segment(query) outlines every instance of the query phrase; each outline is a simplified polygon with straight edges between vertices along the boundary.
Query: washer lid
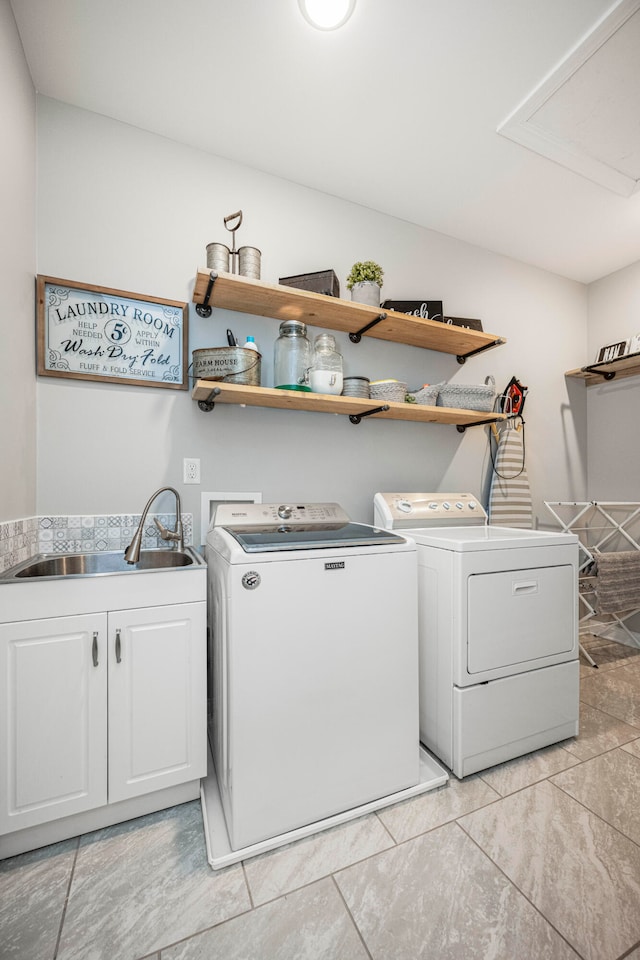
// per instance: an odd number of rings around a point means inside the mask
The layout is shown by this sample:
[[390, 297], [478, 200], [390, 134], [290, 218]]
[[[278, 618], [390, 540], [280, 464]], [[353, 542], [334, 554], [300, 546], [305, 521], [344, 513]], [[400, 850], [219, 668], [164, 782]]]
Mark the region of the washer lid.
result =
[[462, 552], [555, 546], [578, 543], [577, 535], [548, 531], [542, 531], [494, 526], [481, 526], [479, 527], [415, 528], [404, 531], [420, 546], [429, 546], [452, 551]]
[[288, 524], [284, 522], [279, 524], [227, 525], [222, 527], [237, 541], [246, 553], [253, 553], [334, 548], [339, 547], [344, 548], [402, 543], [406, 542], [405, 538], [391, 532], [366, 525], [352, 522], [336, 523], [328, 523]]

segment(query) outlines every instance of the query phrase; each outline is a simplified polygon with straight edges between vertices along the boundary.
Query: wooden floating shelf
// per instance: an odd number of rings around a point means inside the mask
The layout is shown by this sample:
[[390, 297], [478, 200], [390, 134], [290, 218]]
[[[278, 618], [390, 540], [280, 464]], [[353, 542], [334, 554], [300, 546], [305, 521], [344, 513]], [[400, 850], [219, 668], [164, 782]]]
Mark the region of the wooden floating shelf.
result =
[[[374, 419], [396, 420], [441, 423], [463, 427], [504, 420], [506, 415], [500, 413], [475, 411], [455, 408], [439, 407], [374, 399], [364, 399], [249, 386], [199, 379], [195, 383], [192, 393], [192, 399], [204, 404], [209, 402], [264, 407], [277, 409], [339, 414], [356, 417], [367, 415]], [[386, 404], [390, 409], [370, 414], [368, 412], [376, 409]]]
[[640, 353], [635, 353], [630, 355], [621, 357], [611, 361], [591, 364], [565, 373], [565, 377], [585, 380], [587, 387], [608, 382], [614, 379], [622, 379], [640, 375]]
[[[462, 363], [465, 357], [505, 343], [505, 339], [489, 333], [468, 329], [417, 317], [277, 284], [269, 284], [240, 276], [219, 272], [213, 284], [208, 304], [211, 306], [279, 320], [298, 320], [310, 325], [349, 334], [361, 333], [365, 336], [456, 355]], [[205, 303], [212, 270], [198, 267], [192, 300], [200, 306]], [[368, 330], [363, 330], [383, 313], [387, 316]]]

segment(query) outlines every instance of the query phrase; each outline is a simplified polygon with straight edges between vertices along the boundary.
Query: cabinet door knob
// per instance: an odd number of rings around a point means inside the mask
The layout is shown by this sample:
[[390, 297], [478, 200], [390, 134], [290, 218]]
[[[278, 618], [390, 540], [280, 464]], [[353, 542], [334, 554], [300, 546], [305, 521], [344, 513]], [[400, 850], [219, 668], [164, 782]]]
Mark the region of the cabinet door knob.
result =
[[98, 666], [98, 632], [94, 630], [93, 634], [92, 645], [92, 656], [93, 666], [96, 667]]
[[115, 650], [116, 658], [116, 662], [120, 663], [122, 658], [121, 655], [121, 633], [120, 629], [117, 629], [116, 632]]

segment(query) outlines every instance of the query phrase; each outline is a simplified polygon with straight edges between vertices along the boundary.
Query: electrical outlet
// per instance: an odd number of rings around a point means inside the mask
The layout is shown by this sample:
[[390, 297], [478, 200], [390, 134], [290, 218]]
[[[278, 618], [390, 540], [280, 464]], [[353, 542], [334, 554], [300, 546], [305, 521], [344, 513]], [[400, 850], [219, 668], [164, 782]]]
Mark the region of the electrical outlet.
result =
[[183, 463], [183, 480], [185, 484], [198, 484], [201, 482], [200, 475], [200, 460], [196, 458], [184, 458]]

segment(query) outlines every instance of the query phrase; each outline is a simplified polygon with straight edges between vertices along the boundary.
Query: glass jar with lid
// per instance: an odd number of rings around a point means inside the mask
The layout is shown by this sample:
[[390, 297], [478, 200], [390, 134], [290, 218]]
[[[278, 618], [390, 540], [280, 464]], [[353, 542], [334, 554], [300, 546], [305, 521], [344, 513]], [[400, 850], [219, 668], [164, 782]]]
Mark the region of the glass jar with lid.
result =
[[324, 333], [315, 337], [309, 377], [310, 388], [313, 392], [332, 395], [340, 395], [343, 387], [343, 366], [341, 354], [337, 351], [335, 337]]
[[275, 343], [274, 350], [274, 384], [276, 388], [309, 392], [308, 375], [310, 364], [311, 349], [307, 334], [306, 324], [300, 321], [288, 320], [281, 323], [279, 329], [279, 336]]

